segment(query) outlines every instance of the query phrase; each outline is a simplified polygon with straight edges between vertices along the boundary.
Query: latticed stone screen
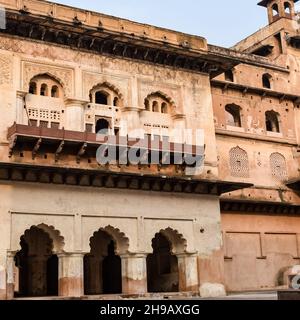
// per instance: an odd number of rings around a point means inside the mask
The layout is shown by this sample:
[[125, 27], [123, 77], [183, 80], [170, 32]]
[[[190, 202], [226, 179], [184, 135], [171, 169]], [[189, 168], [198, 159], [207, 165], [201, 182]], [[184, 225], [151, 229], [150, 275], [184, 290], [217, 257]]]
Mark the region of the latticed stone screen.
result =
[[235, 177], [249, 178], [249, 165], [248, 156], [246, 151], [238, 147], [237, 147], [230, 150], [230, 165], [231, 175]]
[[278, 153], [272, 153], [270, 157], [270, 163], [272, 174], [272, 176], [281, 181], [286, 180], [288, 176], [287, 171], [286, 160], [284, 156], [282, 154]]

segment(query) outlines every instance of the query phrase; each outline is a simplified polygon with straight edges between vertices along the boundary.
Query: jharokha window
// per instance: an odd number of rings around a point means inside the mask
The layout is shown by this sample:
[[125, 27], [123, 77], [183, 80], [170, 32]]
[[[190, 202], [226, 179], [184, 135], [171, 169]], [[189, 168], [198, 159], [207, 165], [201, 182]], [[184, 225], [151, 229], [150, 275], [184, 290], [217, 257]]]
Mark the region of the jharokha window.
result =
[[118, 107], [122, 107], [122, 96], [118, 90], [112, 85], [107, 83], [102, 83], [104, 84], [96, 85], [90, 92], [90, 102], [95, 104], [102, 105], [113, 106]]
[[147, 97], [144, 102], [145, 108], [145, 110], [150, 112], [166, 114], [170, 114], [172, 110], [172, 105], [168, 98], [166, 97], [161, 93], [157, 92], [157, 93], [152, 94]]
[[237, 105], [233, 104], [232, 104], [225, 106], [226, 116], [226, 122], [227, 126], [237, 127], [241, 127], [242, 126], [241, 119], [241, 107]]
[[29, 94], [55, 98], [61, 98], [62, 90], [62, 88], [59, 82], [55, 79], [47, 74], [42, 74], [44, 75], [39, 75], [35, 77], [30, 81], [29, 88]]

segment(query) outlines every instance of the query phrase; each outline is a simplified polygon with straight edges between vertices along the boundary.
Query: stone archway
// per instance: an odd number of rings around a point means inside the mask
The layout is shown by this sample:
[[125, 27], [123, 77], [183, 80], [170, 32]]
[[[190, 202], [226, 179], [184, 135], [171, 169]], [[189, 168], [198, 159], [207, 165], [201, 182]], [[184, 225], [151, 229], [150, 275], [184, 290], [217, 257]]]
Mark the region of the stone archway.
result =
[[20, 243], [21, 249], [15, 254], [14, 259], [17, 275], [18, 283], [15, 283], [15, 296], [19, 297], [52, 296], [58, 296], [58, 276], [58, 253], [62, 252], [64, 244], [63, 239], [55, 228], [42, 224], [38, 226], [33, 226], [24, 232], [20, 239]]
[[107, 294], [122, 294], [122, 264], [120, 255], [128, 252], [129, 241], [121, 231], [110, 226], [100, 229], [90, 238], [90, 251], [84, 258], [84, 291], [86, 295]]
[[198, 275], [197, 258], [195, 253], [187, 253], [187, 240], [176, 230], [169, 228], [161, 230], [156, 234], [152, 241], [153, 253], [149, 254], [147, 258], [147, 283], [149, 292], [167, 292], [190, 291], [198, 291]]
[[148, 255], [147, 260], [147, 280], [148, 292], [179, 292], [179, 283], [178, 260], [176, 256], [177, 255], [173, 255], [171, 249], [171, 244], [167, 238], [161, 233], [156, 234], [154, 239], [152, 241], [153, 253]]

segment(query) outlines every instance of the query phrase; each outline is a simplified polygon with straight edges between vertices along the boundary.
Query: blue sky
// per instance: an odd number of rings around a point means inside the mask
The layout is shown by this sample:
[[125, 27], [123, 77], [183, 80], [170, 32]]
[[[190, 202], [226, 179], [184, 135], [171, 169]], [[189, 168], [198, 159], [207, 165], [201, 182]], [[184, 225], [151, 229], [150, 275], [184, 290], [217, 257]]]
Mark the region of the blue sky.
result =
[[257, 30], [267, 24], [267, 13], [265, 8], [256, 5], [259, 0], [209, 0], [211, 1], [198, 0], [114, 0], [54, 0], [55, 2], [92, 10], [136, 21], [150, 24], [188, 33], [203, 36], [207, 38], [209, 43], [218, 45], [228, 47], [234, 44]]

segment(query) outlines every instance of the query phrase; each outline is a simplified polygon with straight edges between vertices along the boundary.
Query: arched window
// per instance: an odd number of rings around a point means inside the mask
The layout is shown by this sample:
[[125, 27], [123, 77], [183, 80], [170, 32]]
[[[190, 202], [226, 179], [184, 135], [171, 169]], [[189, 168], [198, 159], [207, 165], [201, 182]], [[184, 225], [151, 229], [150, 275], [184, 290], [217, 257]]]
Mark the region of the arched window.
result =
[[152, 107], [152, 111], [155, 112], [159, 112], [159, 105], [157, 101], [153, 101]]
[[146, 111], [152, 111], [150, 109], [150, 105], [149, 100], [146, 99], [145, 102], [145, 107]]
[[271, 89], [271, 82], [272, 76], [269, 74], [264, 74], [262, 77], [262, 84], [264, 88]]
[[105, 119], [101, 118], [102, 119], [98, 119], [96, 123], [96, 133], [99, 133], [100, 130], [102, 134], [108, 134], [110, 126], [109, 122]]
[[270, 132], [280, 133], [279, 116], [279, 114], [272, 110], [273, 111], [268, 111], [265, 113], [266, 129], [269, 133]]
[[240, 113], [241, 111], [241, 107], [237, 105], [232, 104], [225, 106], [226, 114], [226, 122], [228, 126], [239, 127], [241, 127], [241, 117]]
[[230, 82], [234, 82], [234, 75], [232, 70], [229, 70], [225, 72], [225, 80]]
[[95, 93], [95, 103], [97, 104], [108, 105], [108, 94], [102, 91], [99, 91]]
[[279, 15], [279, 11], [278, 6], [277, 4], [273, 4], [272, 9], [272, 11], [273, 17]]
[[248, 156], [246, 151], [238, 147], [236, 147], [231, 149], [229, 153], [230, 161], [230, 166], [231, 176], [236, 177], [248, 178], [249, 176], [249, 165]]
[[161, 105], [161, 113], [166, 114], [168, 113], [168, 107], [167, 103], [163, 102]]
[[40, 94], [42, 96], [48, 96], [48, 88], [47, 84], [43, 84], [41, 85]]
[[270, 163], [272, 174], [272, 176], [281, 181], [286, 180], [288, 176], [287, 171], [286, 159], [285, 158], [282, 154], [278, 153], [272, 153], [270, 157]]
[[119, 107], [119, 98], [117, 97], [115, 97], [113, 101], [113, 105], [116, 107]]
[[105, 83], [98, 84], [91, 89], [89, 93], [89, 98], [91, 103], [99, 104], [104, 105], [110, 106], [121, 107], [123, 106], [123, 97], [119, 90], [113, 85], [107, 82], [103, 82]]
[[285, 12], [287, 15], [291, 15], [291, 7], [290, 3], [286, 2], [284, 4], [284, 8]]
[[52, 86], [51, 93], [51, 97], [55, 98], [59, 98], [59, 90], [58, 86], [54, 85], [56, 86]]
[[37, 86], [36, 82], [31, 82], [29, 88], [29, 93], [32, 94], [36, 95], [37, 93]]
[[162, 93], [161, 92], [157, 92], [151, 94], [146, 97], [144, 101], [145, 109], [147, 111], [155, 112], [164, 114], [168, 114], [172, 113], [173, 107], [174, 107], [172, 103], [169, 98]]

